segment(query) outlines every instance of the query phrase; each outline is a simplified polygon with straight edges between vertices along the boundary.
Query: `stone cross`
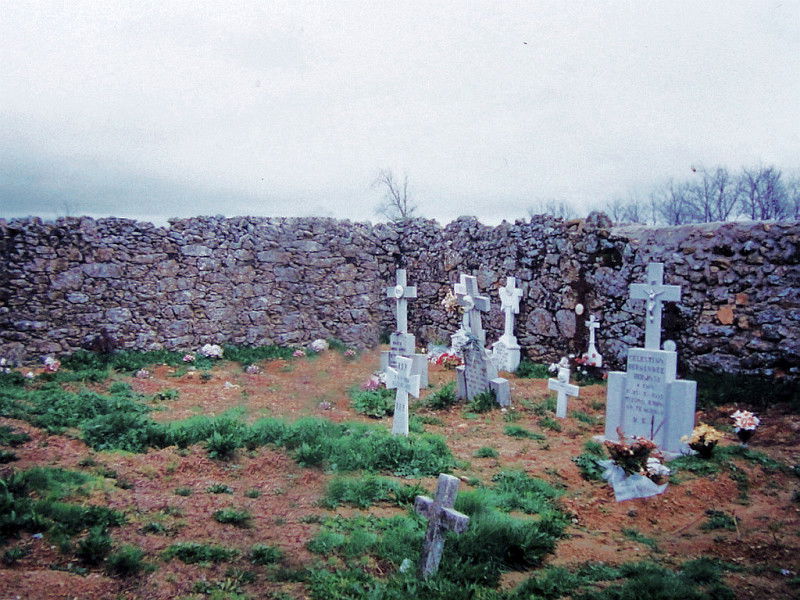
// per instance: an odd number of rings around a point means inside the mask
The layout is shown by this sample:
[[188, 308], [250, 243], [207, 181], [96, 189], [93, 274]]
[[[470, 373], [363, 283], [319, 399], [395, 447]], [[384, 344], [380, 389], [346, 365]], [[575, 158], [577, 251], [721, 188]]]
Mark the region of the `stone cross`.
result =
[[591, 315], [589, 320], [585, 323], [589, 330], [589, 342], [587, 351], [583, 356], [586, 360], [585, 364], [596, 367], [602, 367], [602, 355], [597, 350], [596, 345], [596, 330], [600, 327], [600, 322], [596, 319], [595, 315]]
[[647, 313], [645, 335], [645, 349], [660, 349], [662, 306], [662, 302], [670, 301], [675, 302], [680, 302], [681, 286], [663, 285], [663, 273], [664, 267], [663, 263], [649, 263], [647, 267], [646, 284], [630, 284], [629, 288], [630, 298], [635, 299], [643, 299], [647, 301], [646, 307]]
[[396, 360], [397, 368], [387, 367], [388, 376], [386, 385], [388, 389], [397, 389], [392, 430], [392, 434], [408, 436], [408, 397], [409, 393], [415, 397], [419, 397], [420, 389], [420, 374], [412, 374], [413, 359], [399, 356]]
[[501, 310], [504, 312], [505, 318], [503, 339], [510, 345], [516, 343], [516, 339], [513, 333], [514, 321], [513, 315], [519, 314], [519, 307], [522, 290], [516, 287], [515, 277], [507, 277], [506, 286], [499, 288], [499, 294], [501, 302]]
[[444, 538], [446, 531], [452, 531], [456, 533], [463, 533], [468, 527], [469, 517], [453, 509], [459, 485], [459, 479], [453, 476], [445, 474], [439, 474], [435, 499], [425, 496], [417, 496], [414, 503], [415, 511], [429, 519], [426, 535], [424, 539], [419, 568], [420, 577], [424, 579], [435, 573], [438, 569], [444, 547]]
[[459, 304], [464, 310], [463, 321], [462, 321], [464, 329], [480, 340], [481, 345], [485, 344], [485, 333], [482, 328], [480, 312], [489, 312], [490, 302], [488, 297], [479, 295], [479, 292], [476, 277], [460, 274], [460, 283], [454, 285], [454, 291], [458, 299]]
[[397, 331], [401, 333], [407, 333], [407, 298], [417, 298], [417, 293], [416, 286], [407, 286], [406, 269], [397, 269], [396, 274], [396, 285], [388, 287], [386, 291], [388, 298], [394, 298], [396, 301], [396, 307]]
[[552, 378], [548, 379], [548, 389], [554, 391], [558, 392], [556, 413], [556, 417], [563, 418], [567, 417], [567, 396], [577, 397], [579, 394], [579, 388], [575, 385], [569, 384], [570, 372], [570, 368], [559, 366], [557, 379]]

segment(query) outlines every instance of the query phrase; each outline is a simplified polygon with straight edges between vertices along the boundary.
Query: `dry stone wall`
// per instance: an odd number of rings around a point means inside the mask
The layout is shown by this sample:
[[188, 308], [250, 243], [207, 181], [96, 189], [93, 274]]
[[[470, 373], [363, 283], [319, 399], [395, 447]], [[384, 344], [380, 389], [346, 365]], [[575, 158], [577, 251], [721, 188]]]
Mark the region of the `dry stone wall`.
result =
[[[418, 287], [418, 298], [409, 302], [409, 329], [421, 344], [447, 341], [459, 320], [442, 309], [441, 300], [461, 273], [476, 274], [481, 290], [491, 297], [493, 310], [483, 321], [490, 342], [502, 333], [503, 320], [496, 291], [512, 274], [524, 290], [515, 332], [526, 354], [534, 360], [553, 360], [564, 354], [584, 351], [589, 337], [585, 321], [593, 313], [603, 322], [597, 344], [610, 366], [622, 366], [627, 348], [643, 344], [644, 303], [628, 300], [628, 284], [642, 280], [647, 261], [665, 262], [665, 282], [682, 286], [682, 302], [665, 306], [663, 339], [675, 340], [684, 368], [800, 377], [800, 227], [798, 223], [733, 223], [665, 228], [615, 227], [600, 213], [583, 220], [564, 222], [546, 216], [491, 227], [463, 217], [443, 227], [433, 221], [419, 219], [400, 224], [376, 225], [329, 219], [203, 218], [173, 220], [167, 229], [125, 219], [65, 218], [49, 224], [35, 218], [0, 223], [0, 356], [27, 362], [85, 347], [104, 328], [124, 347], [194, 349], [205, 343], [264, 344], [302, 344], [318, 337], [336, 337], [359, 347], [371, 346], [394, 327], [392, 304], [384, 295], [397, 267], [408, 268], [409, 283]], [[587, 308], [582, 316], [574, 312], [579, 302]]]

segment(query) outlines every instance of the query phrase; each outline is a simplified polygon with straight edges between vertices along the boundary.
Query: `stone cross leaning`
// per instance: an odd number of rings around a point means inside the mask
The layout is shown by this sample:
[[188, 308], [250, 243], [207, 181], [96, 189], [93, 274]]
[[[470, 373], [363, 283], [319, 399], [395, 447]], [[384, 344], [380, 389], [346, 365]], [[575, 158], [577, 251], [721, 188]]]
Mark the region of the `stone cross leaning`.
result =
[[676, 302], [680, 301], [681, 286], [663, 285], [663, 275], [664, 267], [663, 263], [649, 263], [647, 267], [646, 284], [629, 284], [630, 298], [635, 299], [643, 299], [647, 301], [646, 312], [645, 349], [660, 349], [662, 309], [662, 303], [668, 301]]
[[490, 308], [490, 302], [488, 297], [480, 295], [476, 277], [461, 274], [460, 279], [460, 283], [454, 285], [454, 290], [460, 306], [464, 309], [463, 323], [464, 329], [480, 340], [482, 346], [485, 342], [485, 334], [482, 328], [481, 319], [481, 312], [488, 312]]
[[394, 298], [396, 302], [397, 331], [401, 333], [407, 333], [407, 310], [408, 298], [417, 298], [417, 293], [416, 286], [407, 286], [407, 277], [405, 269], [397, 269], [396, 274], [396, 285], [387, 287], [386, 292], [388, 298]]
[[579, 388], [575, 385], [569, 384], [570, 372], [570, 368], [559, 367], [557, 379], [548, 378], [548, 389], [554, 391], [558, 392], [557, 400], [556, 417], [562, 418], [566, 418], [567, 412], [567, 396], [576, 397], [579, 395]]
[[388, 367], [387, 372], [388, 376], [386, 385], [388, 389], [397, 389], [396, 394], [392, 433], [396, 435], [408, 435], [408, 394], [419, 397], [420, 389], [420, 374], [412, 375], [413, 359], [399, 356], [396, 360], [396, 369]]
[[468, 528], [469, 517], [453, 509], [459, 485], [459, 479], [453, 476], [445, 474], [439, 474], [435, 499], [425, 496], [417, 496], [414, 503], [415, 511], [429, 519], [428, 526], [424, 540], [419, 567], [419, 576], [424, 579], [435, 573], [438, 569], [444, 547], [444, 537], [447, 531], [462, 533]]

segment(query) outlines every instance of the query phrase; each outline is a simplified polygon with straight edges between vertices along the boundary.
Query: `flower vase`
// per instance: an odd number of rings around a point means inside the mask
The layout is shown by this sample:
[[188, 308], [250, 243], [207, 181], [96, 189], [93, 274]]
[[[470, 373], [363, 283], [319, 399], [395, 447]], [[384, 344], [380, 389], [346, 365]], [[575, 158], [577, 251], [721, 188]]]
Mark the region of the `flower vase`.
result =
[[753, 429], [743, 429], [741, 428], [736, 431], [736, 434], [740, 441], [743, 447], [746, 447], [748, 442], [752, 437], [756, 431]]
[[701, 442], [689, 444], [689, 447], [697, 453], [699, 457], [705, 459], [709, 459], [712, 455], [717, 442], [713, 441], [714, 442], [702, 443]]

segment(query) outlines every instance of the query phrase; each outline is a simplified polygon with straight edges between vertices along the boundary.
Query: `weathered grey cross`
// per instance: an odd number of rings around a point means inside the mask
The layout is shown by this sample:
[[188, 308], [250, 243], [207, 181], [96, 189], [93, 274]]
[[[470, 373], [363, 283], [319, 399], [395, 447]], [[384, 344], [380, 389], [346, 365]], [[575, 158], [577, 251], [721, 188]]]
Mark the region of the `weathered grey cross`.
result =
[[647, 267], [647, 283], [641, 284], [630, 284], [629, 291], [631, 299], [643, 299], [647, 301], [647, 315], [645, 333], [645, 349], [660, 349], [662, 306], [662, 302], [670, 301], [675, 302], [680, 301], [681, 291], [680, 286], [663, 284], [663, 273], [664, 267], [663, 263], [649, 263]]
[[562, 418], [566, 418], [567, 412], [567, 396], [572, 396], [577, 397], [579, 394], [579, 388], [575, 385], [569, 384], [570, 373], [570, 369], [565, 367], [559, 367], [557, 379], [548, 378], [548, 389], [554, 391], [558, 391], [557, 401], [556, 416]]
[[480, 312], [489, 312], [490, 306], [490, 301], [488, 297], [479, 295], [479, 291], [476, 277], [460, 274], [460, 283], [454, 285], [454, 291], [458, 299], [459, 305], [463, 307], [464, 311], [463, 319], [462, 323], [465, 330], [469, 331], [472, 335], [479, 339], [482, 345], [485, 343], [485, 334], [482, 328]]
[[463, 533], [468, 528], [469, 517], [453, 509], [459, 485], [459, 479], [453, 476], [445, 474], [439, 474], [435, 499], [425, 496], [416, 496], [414, 504], [416, 512], [428, 518], [428, 526], [424, 540], [419, 567], [419, 573], [422, 578], [426, 578], [438, 570], [444, 546], [444, 538], [446, 531], [452, 531], [456, 533]]
[[401, 333], [407, 333], [407, 298], [417, 298], [417, 293], [416, 286], [407, 286], [406, 269], [397, 269], [396, 274], [396, 285], [387, 287], [386, 292], [388, 298], [394, 298], [396, 301], [396, 307], [397, 331]]
[[411, 375], [413, 360], [399, 355], [396, 359], [396, 369], [387, 366], [387, 381], [386, 385], [388, 389], [397, 389], [392, 429], [392, 434], [408, 435], [408, 397], [409, 393], [415, 397], [419, 397], [420, 387], [420, 374]]

